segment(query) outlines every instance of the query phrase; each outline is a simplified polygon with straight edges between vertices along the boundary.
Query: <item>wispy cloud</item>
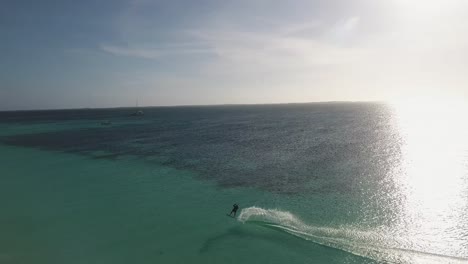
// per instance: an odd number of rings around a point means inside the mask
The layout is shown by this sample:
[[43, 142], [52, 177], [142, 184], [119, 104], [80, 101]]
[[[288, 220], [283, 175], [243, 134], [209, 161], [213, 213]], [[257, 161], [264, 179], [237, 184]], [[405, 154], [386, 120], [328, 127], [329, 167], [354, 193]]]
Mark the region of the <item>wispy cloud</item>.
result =
[[214, 53], [221, 59], [234, 63], [249, 65], [261, 66], [267, 68], [285, 69], [292, 67], [298, 67], [347, 63], [355, 57], [358, 50], [337, 46], [319, 39], [299, 37], [270, 33], [244, 32], [237, 31], [221, 32], [200, 31], [193, 33], [199, 38], [206, 42], [210, 43]]
[[349, 32], [354, 30], [358, 25], [360, 21], [360, 17], [358, 16], [354, 16], [356, 17], [351, 17], [347, 19], [340, 25], [341, 29], [341, 30]]
[[340, 20], [337, 22], [335, 24], [328, 32], [329, 37], [334, 40], [340, 42], [344, 42], [348, 41], [354, 37], [359, 26], [361, 18], [358, 16], [354, 16], [344, 19]]
[[203, 47], [194, 47], [189, 43], [179, 43], [177, 44], [167, 45], [163, 47], [154, 48], [140, 47], [123, 46], [104, 44], [100, 44], [100, 50], [118, 56], [124, 56], [140, 58], [149, 59], [158, 59], [163, 56], [170, 55], [193, 54], [207, 53], [211, 52], [209, 48]]
[[115, 46], [102, 44], [100, 47], [101, 50], [114, 55], [121, 56], [128, 56], [141, 58], [150, 59], [154, 59], [159, 58], [162, 54], [159, 50], [151, 49], [130, 48], [128, 47]]
[[[324, 37], [335, 32], [338, 27], [331, 27], [327, 29], [323, 29], [320, 21], [314, 21], [295, 24], [280, 25], [277, 29], [269, 31], [248, 30], [216, 29], [205, 28], [179, 31], [178, 34], [191, 41], [160, 45], [156, 47], [148, 47], [148, 43], [137, 43], [124, 46], [120, 45], [100, 44], [100, 50], [114, 55], [150, 59], [159, 59], [164, 56], [183, 56], [193, 54], [215, 55], [221, 61], [238, 64], [237, 66], [246, 67], [250, 66], [281, 69], [295, 67], [347, 63], [360, 51], [331, 43]], [[351, 17], [340, 24], [340, 30], [349, 34], [359, 24], [359, 17]], [[322, 33], [311, 36], [303, 33], [314, 29]]]

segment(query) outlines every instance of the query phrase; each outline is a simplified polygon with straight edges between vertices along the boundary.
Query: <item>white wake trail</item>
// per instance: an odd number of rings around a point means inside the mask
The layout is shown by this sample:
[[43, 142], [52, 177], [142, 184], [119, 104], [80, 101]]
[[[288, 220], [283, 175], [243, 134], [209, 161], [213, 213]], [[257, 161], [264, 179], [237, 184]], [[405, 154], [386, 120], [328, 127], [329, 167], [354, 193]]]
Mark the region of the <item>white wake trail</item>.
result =
[[428, 253], [415, 250], [407, 249], [400, 245], [402, 242], [389, 235], [385, 235], [380, 231], [363, 231], [351, 228], [335, 228], [309, 225], [305, 223], [291, 212], [274, 209], [266, 209], [255, 206], [243, 209], [237, 218], [241, 223], [260, 223], [261, 225], [280, 230], [300, 238], [322, 245], [338, 249], [360, 256], [387, 263], [422, 263], [426, 264], [435, 263], [467, 263], [468, 259], [465, 259], [442, 255]]

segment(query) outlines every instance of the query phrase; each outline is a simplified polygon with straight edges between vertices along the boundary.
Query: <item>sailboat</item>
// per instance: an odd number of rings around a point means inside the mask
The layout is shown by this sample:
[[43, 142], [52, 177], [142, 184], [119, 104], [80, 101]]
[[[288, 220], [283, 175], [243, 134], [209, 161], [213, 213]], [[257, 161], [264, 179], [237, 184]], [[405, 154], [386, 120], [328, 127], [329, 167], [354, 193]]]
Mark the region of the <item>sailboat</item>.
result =
[[[144, 112], [142, 110], [137, 110], [130, 115], [132, 116], [143, 116], [144, 114]], [[136, 102], [136, 108], [138, 109], [138, 99]]]

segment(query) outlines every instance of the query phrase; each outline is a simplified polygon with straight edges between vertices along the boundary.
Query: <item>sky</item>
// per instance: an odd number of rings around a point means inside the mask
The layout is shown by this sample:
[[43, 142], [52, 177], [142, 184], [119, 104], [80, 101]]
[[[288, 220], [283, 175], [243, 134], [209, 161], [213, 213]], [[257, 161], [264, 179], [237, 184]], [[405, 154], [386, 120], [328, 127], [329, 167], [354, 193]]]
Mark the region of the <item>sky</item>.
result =
[[330, 101], [373, 101], [398, 100], [402, 98], [457, 98], [468, 99], [468, 0], [303, 0], [293, 1], [271, 0], [239, 0], [235, 1], [203, 0], [192, 1], [110, 0], [77, 1], [65, 0], [1, 0], [0, 8], [0, 110], [113, 107], [134, 106], [138, 100], [138, 106], [272, 103]]

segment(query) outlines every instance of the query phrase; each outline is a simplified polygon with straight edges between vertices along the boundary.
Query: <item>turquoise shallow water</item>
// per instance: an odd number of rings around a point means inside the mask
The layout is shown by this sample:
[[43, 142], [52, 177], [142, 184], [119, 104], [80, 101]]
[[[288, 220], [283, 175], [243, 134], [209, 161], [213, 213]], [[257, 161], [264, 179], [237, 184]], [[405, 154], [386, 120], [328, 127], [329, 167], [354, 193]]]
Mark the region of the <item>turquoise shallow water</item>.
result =
[[3, 263], [182, 263], [188, 261], [192, 263], [232, 263], [241, 261], [248, 262], [282, 263], [287, 262], [298, 263], [314, 260], [324, 263], [372, 263], [368, 260], [328, 247], [324, 247], [259, 224], [244, 224], [225, 215], [229, 210], [233, 200], [241, 204], [272, 206], [281, 198], [271, 194], [250, 189], [221, 189], [210, 183], [194, 180], [190, 172], [155, 166], [144, 161], [129, 159], [115, 161], [91, 159], [70, 154], [56, 153], [2, 146], [2, 183], [1, 187], [2, 215], [0, 223], [0, 257]]
[[[309, 263], [466, 263], [468, 259], [468, 210], [467, 143], [463, 136], [466, 128], [436, 116], [418, 115], [415, 120], [386, 106], [371, 104], [313, 104], [308, 105], [178, 108], [145, 108], [145, 117], [136, 119], [128, 116], [125, 109], [1, 113], [0, 131], [0, 263]], [[236, 219], [225, 216], [236, 201], [242, 207]], [[111, 120], [111, 125], [100, 125], [101, 120]]]

